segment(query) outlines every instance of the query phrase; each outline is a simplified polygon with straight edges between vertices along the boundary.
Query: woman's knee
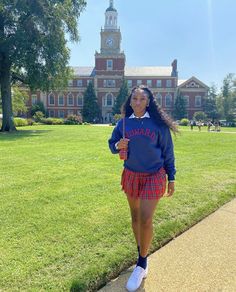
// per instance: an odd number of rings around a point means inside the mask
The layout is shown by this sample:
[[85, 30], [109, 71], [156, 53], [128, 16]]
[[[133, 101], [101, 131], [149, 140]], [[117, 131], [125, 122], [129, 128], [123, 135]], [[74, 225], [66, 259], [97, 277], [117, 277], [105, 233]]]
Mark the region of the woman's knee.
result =
[[148, 227], [152, 226], [152, 216], [147, 214], [148, 215], [144, 214], [146, 215], [141, 215], [140, 222], [143, 227]]
[[137, 224], [139, 221], [139, 209], [133, 209], [131, 212], [132, 223], [135, 224]]

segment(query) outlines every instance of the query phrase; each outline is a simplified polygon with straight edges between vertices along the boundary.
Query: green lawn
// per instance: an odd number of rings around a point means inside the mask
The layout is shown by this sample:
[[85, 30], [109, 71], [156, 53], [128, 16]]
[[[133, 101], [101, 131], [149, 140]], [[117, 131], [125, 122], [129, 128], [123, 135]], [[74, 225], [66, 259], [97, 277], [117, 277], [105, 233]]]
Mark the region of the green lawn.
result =
[[[96, 288], [136, 261], [136, 245], [131, 231], [129, 209], [125, 197], [120, 190], [120, 177], [122, 165], [118, 157], [109, 152], [107, 141], [113, 128], [93, 126], [33, 126], [19, 129], [18, 133], [10, 134], [0, 133], [0, 235], [0, 291], [85, 291]], [[234, 197], [236, 193], [236, 133], [219, 133], [209, 133], [205, 130], [191, 132], [187, 126], [178, 137], [174, 138], [177, 170], [176, 193], [172, 198], [164, 198], [160, 201], [155, 216], [155, 236], [153, 241], [152, 252]]]

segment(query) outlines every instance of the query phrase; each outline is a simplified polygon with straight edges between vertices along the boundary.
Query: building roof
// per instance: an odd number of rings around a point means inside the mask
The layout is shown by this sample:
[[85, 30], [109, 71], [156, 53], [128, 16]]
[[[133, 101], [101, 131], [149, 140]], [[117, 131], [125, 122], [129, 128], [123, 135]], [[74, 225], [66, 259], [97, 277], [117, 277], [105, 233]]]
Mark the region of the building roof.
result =
[[117, 10], [113, 7], [109, 7], [106, 9], [106, 13], [108, 11], [112, 11], [117, 12]]
[[75, 75], [77, 76], [81, 76], [94, 77], [95, 75], [95, 68], [93, 67], [72, 67], [73, 70]]
[[125, 76], [135, 77], [142, 76], [148, 76], [152, 77], [159, 76], [171, 76], [172, 68], [171, 66], [165, 67], [151, 67], [146, 66], [144, 67], [125, 67]]

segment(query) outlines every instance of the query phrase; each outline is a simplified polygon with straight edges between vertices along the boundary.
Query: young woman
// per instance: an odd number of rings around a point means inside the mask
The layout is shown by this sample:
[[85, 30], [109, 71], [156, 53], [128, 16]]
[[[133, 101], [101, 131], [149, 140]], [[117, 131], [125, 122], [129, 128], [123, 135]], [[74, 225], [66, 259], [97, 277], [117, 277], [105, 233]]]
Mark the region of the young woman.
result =
[[[127, 197], [131, 213], [133, 231], [138, 248], [139, 255], [137, 264], [128, 281], [126, 287], [128, 291], [134, 291], [139, 288], [148, 271], [147, 260], [148, 251], [152, 240], [153, 232], [152, 220], [156, 206], [160, 198], [165, 194], [166, 188], [166, 176], [168, 179], [167, 196], [171, 196], [174, 192], [175, 169], [173, 145], [170, 130], [175, 133], [178, 131], [175, 125], [168, 115], [156, 104], [152, 93], [146, 86], [138, 86], [133, 88], [129, 97], [123, 106], [123, 111], [124, 119], [120, 120], [114, 129], [111, 137], [108, 142], [111, 152], [115, 154], [125, 150], [128, 152], [127, 158], [124, 162], [124, 168], [121, 181], [122, 188]], [[125, 138], [123, 135], [123, 129], [125, 129]]]

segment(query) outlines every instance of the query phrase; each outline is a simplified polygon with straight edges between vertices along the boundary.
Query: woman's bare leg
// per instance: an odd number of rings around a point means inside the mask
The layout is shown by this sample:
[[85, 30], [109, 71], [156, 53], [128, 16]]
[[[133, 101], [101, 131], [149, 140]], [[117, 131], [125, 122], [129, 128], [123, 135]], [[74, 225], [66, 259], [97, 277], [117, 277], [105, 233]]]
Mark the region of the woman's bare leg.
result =
[[132, 198], [127, 195], [127, 201], [128, 199], [131, 215], [132, 223], [132, 227], [135, 238], [138, 247], [139, 245], [140, 247], [140, 233], [139, 229], [140, 223], [140, 199], [136, 198]]

